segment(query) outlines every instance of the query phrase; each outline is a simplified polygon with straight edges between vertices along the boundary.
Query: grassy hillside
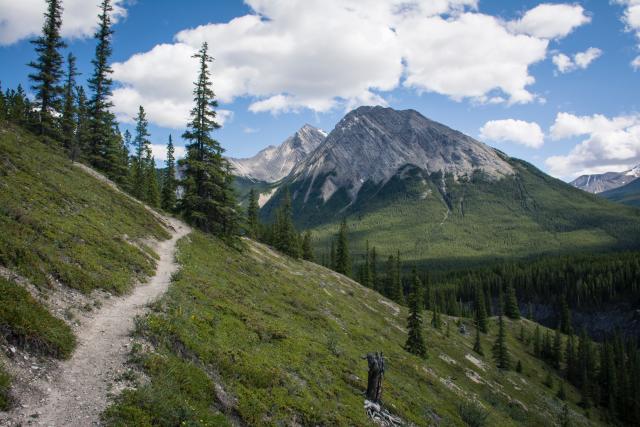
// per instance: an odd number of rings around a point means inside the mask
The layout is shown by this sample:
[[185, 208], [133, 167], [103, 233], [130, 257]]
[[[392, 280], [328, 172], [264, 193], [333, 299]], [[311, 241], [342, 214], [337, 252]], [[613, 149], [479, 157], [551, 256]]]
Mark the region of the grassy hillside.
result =
[[166, 239], [168, 235], [158, 220], [138, 203], [119, 193], [75, 166], [59, 150], [46, 146], [30, 133], [0, 123], [0, 264], [31, 280], [37, 286], [45, 286], [54, 279], [67, 286], [86, 292], [98, 288], [117, 293], [127, 291], [135, 280], [151, 273], [154, 267], [149, 248], [143, 243], [146, 238]]
[[[370, 351], [383, 351], [388, 364], [384, 382], [384, 403], [391, 412], [416, 425], [464, 426], [472, 411], [487, 414], [486, 426], [549, 426], [559, 418], [563, 403], [554, 397], [560, 380], [554, 372], [552, 389], [542, 384], [547, 375], [544, 365], [530, 355], [531, 347], [515, 338], [522, 322], [530, 336], [533, 326], [529, 321], [508, 322], [508, 341], [513, 360], [522, 360], [523, 374], [496, 371], [489, 356], [481, 358], [472, 352], [474, 330], [469, 321], [463, 320], [468, 332], [461, 335], [453, 318], [442, 316], [447, 325], [440, 330], [424, 326], [429, 356], [425, 361], [404, 352], [406, 311], [374, 292], [317, 265], [280, 256], [264, 246], [249, 241], [244, 252], [231, 249], [212, 238], [196, 233], [180, 241], [179, 261], [182, 265], [167, 294], [153, 306], [152, 312], [138, 323], [137, 335], [141, 342], [135, 346], [131, 359], [147, 374], [136, 388], [125, 392], [104, 415], [108, 425], [224, 425], [233, 418], [249, 425], [371, 425], [363, 409], [368, 364], [361, 357]], [[580, 399], [575, 390], [566, 384], [573, 425], [597, 425], [600, 414], [594, 411], [588, 421], [575, 403]], [[482, 338], [485, 351], [488, 356], [497, 329], [493, 321], [491, 334]]]
[[[36, 136], [0, 121], [0, 345], [10, 345], [34, 355], [64, 359], [70, 357], [76, 345], [76, 339], [69, 325], [49, 312], [46, 306], [50, 288], [56, 283], [88, 293], [98, 288], [117, 294], [127, 291], [136, 281], [152, 273], [155, 269], [154, 252], [144, 243], [148, 239], [166, 239], [169, 235], [157, 218], [139, 204], [72, 164], [60, 149], [43, 144]], [[10, 378], [0, 361], [0, 410], [8, 410]], [[36, 287], [27, 291], [9, 272], [22, 276]]]
[[330, 222], [298, 223], [313, 230], [316, 238], [315, 247], [318, 254], [328, 251], [330, 240], [335, 236], [341, 215], [347, 217], [350, 233], [350, 242], [357, 262], [358, 255], [363, 253], [367, 239], [384, 256], [400, 251], [404, 261], [421, 263], [433, 268], [478, 265], [497, 259], [524, 258], [537, 255], [573, 252], [592, 252], [617, 248], [635, 248], [640, 240], [640, 211], [615, 205], [598, 197], [581, 191], [546, 175], [524, 162], [511, 160], [518, 175], [495, 182], [486, 181], [480, 175], [456, 182], [449, 177], [444, 179], [436, 175], [429, 176], [416, 169], [405, 171], [381, 187], [365, 187], [354, 205], [342, 212], [336, 205], [310, 213], [311, 217], [328, 218]]
[[600, 196], [605, 198], [614, 202], [620, 203], [636, 207], [640, 207], [640, 179], [636, 179], [630, 183], [618, 188], [604, 192], [599, 194]]

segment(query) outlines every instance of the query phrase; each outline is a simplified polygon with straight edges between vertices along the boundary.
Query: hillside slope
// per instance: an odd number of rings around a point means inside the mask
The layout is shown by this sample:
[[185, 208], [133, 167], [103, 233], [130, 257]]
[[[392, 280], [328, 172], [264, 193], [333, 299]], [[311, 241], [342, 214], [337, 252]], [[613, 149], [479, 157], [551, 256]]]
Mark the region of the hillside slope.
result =
[[600, 193], [601, 196], [614, 202], [636, 207], [640, 207], [640, 179], [636, 179], [630, 183], [620, 187]]
[[[508, 341], [514, 362], [521, 359], [524, 373], [496, 371], [489, 355], [496, 329], [482, 339], [487, 358], [472, 353], [474, 330], [468, 320], [463, 320], [467, 333], [459, 333], [455, 318], [442, 317], [447, 325], [440, 330], [424, 326], [429, 356], [425, 361], [404, 352], [406, 310], [350, 280], [317, 265], [284, 257], [257, 243], [247, 241], [243, 252], [198, 233], [193, 233], [180, 243], [179, 262], [183, 265], [164, 298], [154, 305], [152, 313], [140, 321], [131, 361], [144, 372], [134, 389], [125, 392], [103, 416], [108, 425], [342, 425], [372, 425], [363, 408], [368, 364], [361, 357], [371, 351], [383, 351], [387, 360], [383, 398], [386, 408], [405, 421], [417, 425], [463, 426], [473, 410], [488, 414], [487, 426], [548, 426], [560, 417], [562, 402], [554, 397], [561, 379], [552, 373], [553, 388], [542, 385], [547, 375], [545, 366], [530, 355], [531, 346], [514, 339], [522, 323], [529, 336], [533, 325], [530, 321], [508, 322]], [[565, 383], [573, 425], [599, 425], [600, 414], [593, 410], [589, 421], [575, 404], [580, 399], [574, 389]], [[425, 312], [426, 325], [432, 314]]]
[[[599, 197], [574, 188], [541, 172], [528, 163], [513, 159], [508, 159], [517, 174], [496, 182], [484, 180], [481, 176], [465, 181], [430, 176], [416, 168], [407, 167], [385, 185], [368, 189], [359, 202], [341, 213], [348, 220], [350, 244], [356, 261], [364, 251], [367, 239], [371, 246], [376, 246], [379, 254], [390, 255], [399, 250], [404, 261], [421, 263], [428, 267], [450, 267], [479, 265], [488, 261], [519, 258], [548, 254], [583, 252], [595, 252], [607, 250], [637, 248], [640, 241], [640, 211], [626, 207], [621, 207]], [[317, 254], [326, 253], [337, 232], [339, 218], [336, 214], [332, 222], [309, 227], [314, 231]], [[441, 182], [445, 183], [446, 190], [442, 192]]]
[[0, 125], [0, 211], [0, 265], [28, 278], [37, 286], [44, 287], [56, 282], [84, 292], [99, 288], [120, 294], [130, 288], [134, 281], [151, 273], [155, 265], [143, 240], [150, 238], [165, 239], [169, 236], [160, 220], [136, 201], [110, 188], [108, 184], [89, 177], [86, 172], [72, 164], [63, 153], [44, 144], [31, 134], [5, 125]]
[[[112, 294], [119, 295], [130, 291], [133, 285], [154, 273], [157, 256], [151, 243], [169, 238], [165, 220], [136, 201], [116, 190], [95, 172], [78, 164], [72, 164], [62, 150], [42, 143], [39, 137], [0, 121], [0, 411], [19, 403], [23, 393], [30, 393], [35, 380], [56, 377], [49, 368], [54, 369], [57, 363], [54, 359], [67, 359], [73, 356], [77, 345], [76, 334]], [[7, 419], [0, 415], [0, 424]]]

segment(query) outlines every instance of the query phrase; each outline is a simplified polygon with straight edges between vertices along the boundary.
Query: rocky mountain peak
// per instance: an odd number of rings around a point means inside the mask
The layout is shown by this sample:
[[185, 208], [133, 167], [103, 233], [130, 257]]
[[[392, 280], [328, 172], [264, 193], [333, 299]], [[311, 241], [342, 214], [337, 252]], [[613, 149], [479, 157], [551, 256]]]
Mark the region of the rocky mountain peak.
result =
[[292, 178], [294, 182], [308, 181], [309, 188], [305, 195], [305, 201], [311, 192], [311, 187], [318, 186], [325, 202], [338, 190], [344, 188], [353, 200], [364, 183], [369, 181], [378, 184], [385, 182], [397, 173], [400, 168], [408, 164], [418, 167], [429, 173], [440, 172], [449, 173], [457, 177], [468, 175], [480, 170], [494, 180], [513, 173], [513, 168], [495, 150], [459, 132], [426, 118], [414, 110], [397, 110], [378, 106], [374, 107], [360, 107], [348, 113], [336, 126], [319, 148], [293, 169]]
[[292, 169], [310, 153], [317, 148], [326, 136], [327, 133], [306, 123], [304, 126], [278, 146], [269, 146], [259, 152], [254, 157], [241, 159], [231, 158], [229, 160], [235, 169], [235, 174], [239, 176], [261, 181], [272, 182], [278, 181], [288, 175]]

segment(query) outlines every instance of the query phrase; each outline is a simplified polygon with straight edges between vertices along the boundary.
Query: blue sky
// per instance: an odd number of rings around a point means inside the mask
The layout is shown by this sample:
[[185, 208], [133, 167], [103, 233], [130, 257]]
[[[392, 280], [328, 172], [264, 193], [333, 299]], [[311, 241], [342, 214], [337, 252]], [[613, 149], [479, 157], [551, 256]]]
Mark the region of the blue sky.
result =
[[[399, 109], [412, 108], [429, 117], [464, 132], [565, 180], [583, 173], [625, 169], [640, 163], [639, 73], [632, 64], [639, 55], [640, 0], [588, 0], [565, 2], [478, 0], [293, 0], [287, 3], [275, 0], [221, 1], [117, 0], [113, 58], [116, 84], [115, 109], [125, 129], [139, 104], [143, 104], [151, 117], [153, 144], [164, 145], [170, 132], [178, 141], [188, 108], [194, 65], [189, 54], [203, 41], [208, 41], [214, 58], [214, 89], [219, 95], [224, 125], [216, 135], [231, 157], [249, 156], [270, 144], [278, 144], [306, 122], [329, 131], [349, 109], [357, 105], [384, 104]], [[28, 84], [26, 63], [34, 57], [28, 40], [40, 26], [44, 0], [0, 0], [0, 80], [4, 88]], [[94, 43], [91, 37], [97, 0], [67, 0], [64, 32], [85, 79], [89, 75]]]

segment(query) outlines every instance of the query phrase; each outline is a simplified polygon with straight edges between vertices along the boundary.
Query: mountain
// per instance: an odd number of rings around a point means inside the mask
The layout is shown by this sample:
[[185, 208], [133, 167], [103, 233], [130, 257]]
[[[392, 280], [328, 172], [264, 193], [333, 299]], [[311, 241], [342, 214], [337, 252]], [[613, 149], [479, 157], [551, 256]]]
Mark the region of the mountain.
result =
[[574, 180], [570, 184], [579, 189], [592, 193], [600, 193], [620, 187], [621, 187], [635, 180], [640, 177], [640, 165], [639, 165], [632, 169], [624, 172], [609, 172], [601, 174], [587, 175], [583, 175]]
[[307, 124], [278, 146], [270, 146], [262, 150], [252, 157], [243, 159], [228, 158], [235, 170], [235, 174], [241, 177], [259, 181], [272, 182], [278, 181], [288, 175], [295, 166], [311, 152], [320, 145], [326, 136], [326, 133], [322, 130]]
[[625, 185], [617, 188], [600, 193], [599, 195], [609, 200], [631, 206], [640, 207], [640, 179], [636, 179]]
[[316, 252], [325, 253], [341, 219], [347, 218], [355, 260], [363, 253], [367, 241], [386, 256], [399, 250], [406, 261], [443, 267], [476, 264], [507, 258], [522, 258], [541, 254], [637, 247], [640, 236], [640, 212], [629, 208], [621, 208], [545, 174], [526, 162], [512, 158], [472, 138], [426, 118], [412, 110], [399, 111], [380, 107], [361, 107], [346, 115], [318, 148], [294, 169], [262, 210], [263, 219], [269, 220], [282, 199], [285, 186], [290, 190], [296, 226], [314, 230]]
[[[367, 363], [361, 355], [381, 350], [387, 361], [383, 386], [383, 402], [389, 414], [408, 425], [464, 425], [485, 417], [489, 426], [542, 425], [561, 416], [564, 405], [546, 383], [563, 384], [569, 417], [578, 425], [603, 425], [604, 413], [597, 407], [590, 409], [590, 421], [578, 405], [580, 392], [533, 354], [529, 343], [515, 338], [521, 331], [532, 337], [537, 324], [527, 320], [505, 321], [513, 363], [521, 362], [523, 373], [498, 371], [488, 351], [497, 336], [496, 318], [490, 319], [491, 331], [480, 336], [487, 356], [473, 353], [473, 321], [443, 314], [441, 330], [425, 324], [423, 333], [428, 345], [429, 359], [421, 359], [405, 352], [407, 309], [339, 274], [312, 263], [289, 258], [245, 238], [241, 249], [196, 231], [179, 241], [175, 261], [181, 269], [174, 274], [161, 266], [171, 234], [167, 227], [176, 225], [116, 189], [114, 184], [87, 167], [70, 162], [62, 150], [30, 133], [0, 124], [0, 425], [27, 425], [37, 419], [43, 423], [51, 414], [38, 408], [61, 401], [74, 403], [55, 407], [90, 423], [139, 426], [152, 425], [374, 425], [365, 408], [364, 393], [367, 387]], [[108, 360], [108, 372], [96, 369], [96, 359], [90, 359], [91, 369], [67, 369], [85, 356], [87, 331], [94, 340], [120, 356]], [[134, 288], [146, 295], [135, 304], [139, 318], [117, 334], [125, 343], [108, 341], [116, 324], [120, 325], [122, 297]], [[169, 291], [143, 311], [157, 283], [135, 286], [153, 273], [156, 265], [165, 275]], [[91, 393], [77, 394], [87, 386], [77, 380], [67, 394], [56, 392], [61, 382], [95, 375], [97, 385]], [[109, 390], [109, 406], [98, 420], [93, 398]], [[156, 253], [154, 239], [165, 249]], [[109, 323], [96, 325], [96, 319], [107, 319]], [[423, 318], [429, 319], [434, 313], [426, 311]]]

